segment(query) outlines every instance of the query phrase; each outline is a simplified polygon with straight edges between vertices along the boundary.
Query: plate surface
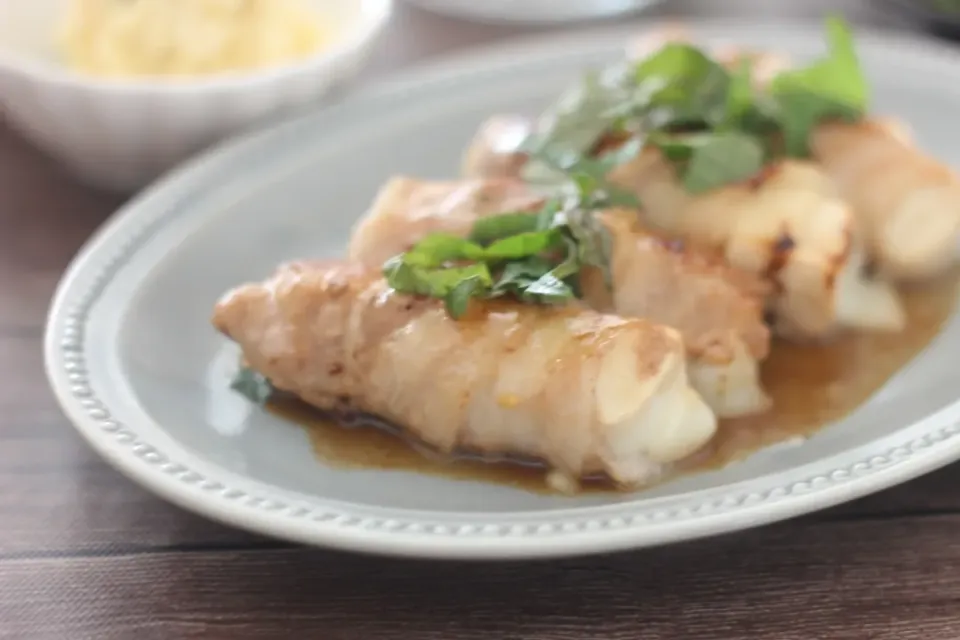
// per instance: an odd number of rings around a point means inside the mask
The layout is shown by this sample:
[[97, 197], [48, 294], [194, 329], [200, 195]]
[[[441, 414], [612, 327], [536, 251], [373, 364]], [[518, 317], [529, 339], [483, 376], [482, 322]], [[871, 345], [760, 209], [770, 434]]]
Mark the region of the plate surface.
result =
[[[208, 325], [212, 304], [230, 286], [267, 275], [279, 261], [340, 253], [351, 227], [386, 177], [399, 173], [438, 178], [455, 176], [461, 151], [480, 122], [492, 112], [538, 109], [584, 67], [615, 59], [636, 27], [603, 30], [503, 46], [447, 61], [363, 91], [329, 108], [218, 148], [155, 185], [123, 209], [80, 252], [61, 283], [51, 309], [44, 348], [49, 379], [64, 410], [97, 452], [127, 475], [178, 505], [233, 525], [301, 542], [370, 552], [436, 557], [507, 558], [580, 554], [660, 544], [745, 528], [819, 509], [902, 482], [960, 458], [960, 368], [960, 318], [956, 314], [933, 344], [858, 411], [798, 446], [769, 449], [729, 468], [686, 477], [637, 494], [549, 497], [500, 486], [405, 473], [335, 469], [315, 460], [305, 432], [249, 405], [226, 388], [237, 352]], [[948, 51], [896, 35], [860, 33], [858, 47], [875, 89], [876, 109], [911, 121], [921, 146], [953, 163], [960, 163], [960, 129], [952, 125], [960, 106], [960, 64]], [[790, 27], [755, 22], [692, 23], [704, 39], [781, 49], [802, 58], [822, 51], [820, 25]]]

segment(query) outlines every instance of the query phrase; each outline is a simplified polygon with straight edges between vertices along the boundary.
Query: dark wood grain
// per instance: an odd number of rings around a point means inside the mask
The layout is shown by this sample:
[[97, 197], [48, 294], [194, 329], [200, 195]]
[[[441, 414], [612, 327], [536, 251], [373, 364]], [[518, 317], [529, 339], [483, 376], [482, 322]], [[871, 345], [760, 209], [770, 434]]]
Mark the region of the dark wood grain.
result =
[[[495, 564], [423, 563], [346, 555], [302, 548], [228, 528], [170, 506], [131, 483], [96, 458], [62, 416], [48, 391], [42, 368], [42, 326], [51, 294], [70, 257], [124, 199], [82, 187], [0, 125], [0, 630], [0, 639], [71, 639], [281, 638], [450, 640], [480, 638], [593, 639], [895, 639], [956, 640], [960, 632], [960, 466], [954, 466], [892, 490], [800, 520], [715, 539], [640, 552], [562, 562]], [[366, 77], [439, 53], [537, 30], [466, 24], [401, 7], [388, 36], [378, 49]], [[837, 3], [734, 0], [718, 2], [679, 0], [669, 6], [680, 15], [713, 14], [818, 16]], [[858, 22], [881, 23], [886, 19], [862, 2], [840, 3]]]
[[9, 560], [0, 568], [0, 613], [10, 638], [219, 638], [312, 637], [335, 640], [542, 638], [569, 639], [776, 638], [782, 640], [829, 638], [860, 640], [957, 639], [960, 598], [960, 543], [955, 516], [880, 522], [792, 523], [700, 543], [624, 555], [549, 563], [513, 564], [420, 563], [335, 554], [298, 548], [212, 549]]

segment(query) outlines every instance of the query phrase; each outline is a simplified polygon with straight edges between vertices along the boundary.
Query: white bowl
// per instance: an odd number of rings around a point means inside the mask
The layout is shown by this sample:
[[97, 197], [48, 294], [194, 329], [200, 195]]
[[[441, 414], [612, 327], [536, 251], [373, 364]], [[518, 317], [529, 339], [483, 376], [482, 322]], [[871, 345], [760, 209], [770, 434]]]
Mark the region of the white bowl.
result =
[[109, 189], [130, 190], [139, 188], [184, 159], [215, 141], [318, 100], [339, 82], [358, 71], [392, 12], [393, 0], [310, 0], [309, 4], [339, 31], [337, 43], [302, 61], [259, 71], [230, 73], [202, 79], [167, 79], [123, 80], [90, 78], [71, 71], [59, 62], [53, 38], [68, 0], [0, 0], [0, 110], [10, 125], [86, 183]]

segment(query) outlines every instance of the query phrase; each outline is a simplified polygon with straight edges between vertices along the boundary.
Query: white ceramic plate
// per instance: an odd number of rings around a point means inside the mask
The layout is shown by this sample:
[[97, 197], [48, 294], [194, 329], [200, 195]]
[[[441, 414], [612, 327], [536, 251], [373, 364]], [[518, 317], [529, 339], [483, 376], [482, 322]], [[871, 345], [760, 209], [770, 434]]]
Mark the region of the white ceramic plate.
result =
[[[278, 261], [340, 253], [353, 222], [388, 176], [400, 172], [427, 177], [454, 176], [462, 149], [479, 123], [491, 112], [538, 109], [584, 66], [614, 59], [637, 26], [504, 46], [445, 62], [361, 92], [329, 108], [222, 147], [167, 178], [127, 206], [87, 244], [68, 271], [53, 302], [45, 343], [48, 377], [66, 413], [95, 449], [131, 478], [181, 506], [240, 527], [301, 542], [400, 555], [478, 558], [556, 556], [654, 545], [750, 527], [833, 505], [913, 478], [959, 458], [960, 317], [955, 316], [935, 342], [858, 411], [799, 446], [766, 450], [731, 468], [690, 476], [635, 494], [550, 497], [501, 486], [406, 473], [336, 469], [315, 460], [304, 432], [247, 404], [226, 388], [236, 353], [208, 324], [212, 304], [228, 287], [269, 273]], [[877, 109], [909, 119], [921, 144], [939, 157], [960, 162], [960, 128], [953, 125], [960, 106], [960, 59], [945, 50], [897, 35], [860, 33], [859, 50], [875, 87]], [[801, 57], [821, 52], [821, 28], [723, 22], [694, 25], [704, 38], [782, 49]]]
[[551, 24], [610, 17], [638, 11], [654, 4], [658, 4], [662, 0], [406, 0], [411, 4], [442, 14], [487, 22], [507, 22], [529, 24]]

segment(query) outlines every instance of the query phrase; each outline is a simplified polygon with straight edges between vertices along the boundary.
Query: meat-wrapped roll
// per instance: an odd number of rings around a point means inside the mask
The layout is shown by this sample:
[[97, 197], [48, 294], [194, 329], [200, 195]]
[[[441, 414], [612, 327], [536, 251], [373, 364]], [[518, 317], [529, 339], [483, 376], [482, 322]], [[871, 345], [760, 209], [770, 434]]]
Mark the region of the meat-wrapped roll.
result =
[[856, 210], [869, 248], [880, 270], [891, 277], [906, 280], [927, 278], [938, 274], [954, 262], [960, 233], [960, 181], [952, 169], [927, 155], [909, 143], [887, 124], [862, 121], [857, 123], [824, 123], [815, 129], [810, 143], [813, 155], [839, 187], [844, 197]]
[[772, 301], [777, 331], [782, 335], [802, 339], [823, 337], [842, 327], [897, 331], [903, 328], [906, 318], [895, 290], [885, 282], [868, 280], [862, 276], [864, 256], [858, 241], [855, 217], [846, 203], [835, 195], [835, 186], [819, 168], [808, 162], [784, 161], [770, 167], [751, 184], [732, 184], [694, 195], [685, 190], [672, 168], [655, 149], [646, 149], [637, 159], [613, 169], [610, 180], [637, 193], [644, 203], [643, 214], [648, 223], [665, 232], [721, 248], [728, 262], [735, 267], [768, 277], [778, 290]]
[[[614, 169], [608, 177], [612, 183], [635, 192], [641, 200], [646, 221], [660, 231], [720, 248], [731, 265], [769, 279], [776, 289], [769, 304], [776, 313], [776, 332], [787, 337], [804, 339], [824, 337], [841, 328], [893, 331], [901, 330], [906, 320], [897, 293], [888, 283], [863, 277], [864, 250], [858, 237], [858, 221], [849, 206], [836, 194], [836, 186], [819, 167], [809, 162], [787, 161], [777, 164], [751, 184], [732, 184], [697, 196], [686, 191], [672, 168], [655, 149], [647, 149], [637, 158]], [[509, 116], [497, 116], [482, 127], [473, 140], [464, 169], [468, 176], [480, 177], [487, 167], [498, 167], [497, 175], [504, 175], [510, 167], [524, 167], [525, 155], [491, 143], [497, 129], [490, 126]]]
[[715, 434], [716, 418], [688, 382], [681, 337], [675, 330], [641, 319], [625, 319], [579, 307], [540, 306], [504, 301], [473, 301], [466, 317], [451, 319], [440, 300], [394, 293], [377, 271], [348, 263], [302, 263], [283, 266], [266, 282], [244, 285], [226, 294], [215, 307], [213, 326], [239, 344], [248, 363], [280, 389], [324, 410], [372, 413], [396, 424], [441, 452], [467, 451], [537, 457], [550, 465], [554, 481], [561, 485], [592, 474], [605, 474], [618, 483], [630, 486], [652, 481], [671, 464], [699, 450]]
[[525, 184], [514, 177], [496, 178], [473, 181], [427, 181], [406, 177], [394, 177], [381, 187], [367, 213], [353, 228], [347, 251], [350, 260], [359, 260], [373, 267], [379, 267], [388, 259], [406, 250], [429, 233], [441, 230], [448, 233], [465, 236], [469, 234], [477, 218], [497, 213], [530, 211], [538, 209], [544, 203], [544, 196], [532, 192]]
[[[913, 145], [911, 132], [905, 124], [893, 118], [873, 117], [854, 122], [823, 122], [812, 130], [810, 145], [813, 157], [838, 187], [840, 194], [853, 208], [869, 254], [883, 275], [902, 280], [922, 279], [937, 275], [955, 261], [960, 230], [960, 179], [950, 167], [925, 154]], [[791, 66], [789, 57], [772, 52], [744, 50], [738, 46], [717, 47], [712, 54], [723, 64], [734, 68], [744, 57], [752, 61], [753, 79], [758, 86], [766, 86], [775, 75]], [[644, 37], [628, 47], [628, 56], [637, 57], [651, 53], [655, 44], [690, 40], [682, 25], [671, 25], [661, 31]]]
[[[760, 382], [759, 364], [770, 352], [770, 332], [763, 320], [763, 300], [769, 289], [763, 281], [744, 271], [731, 268], [716, 254], [669, 240], [639, 224], [635, 211], [615, 210], [601, 213], [602, 222], [611, 235], [612, 310], [621, 314], [648, 318], [678, 329], [684, 338], [689, 360], [689, 372], [694, 387], [721, 418], [759, 413], [770, 407], [770, 401]], [[583, 288], [588, 300], [607, 289], [597, 271], [585, 273]]]
[[[764, 411], [770, 403], [759, 381], [758, 363], [768, 355], [770, 335], [763, 321], [763, 298], [767, 290], [764, 282], [748, 273], [729, 268], [719, 256], [680, 243], [672, 242], [641, 227], [634, 211], [608, 211], [599, 215], [612, 240], [611, 271], [613, 287], [612, 297], [598, 271], [586, 270], [581, 282], [586, 301], [595, 309], [651, 319], [681, 331], [690, 360], [690, 374], [695, 388], [721, 418]], [[433, 231], [467, 236], [476, 220], [494, 213], [538, 209], [543, 199], [531, 194], [528, 187], [516, 179], [471, 180], [452, 182], [433, 182], [401, 177], [392, 179], [381, 190], [365, 217], [355, 227], [348, 250], [349, 258], [375, 269]]]

